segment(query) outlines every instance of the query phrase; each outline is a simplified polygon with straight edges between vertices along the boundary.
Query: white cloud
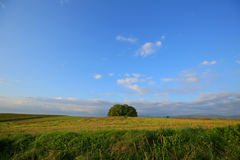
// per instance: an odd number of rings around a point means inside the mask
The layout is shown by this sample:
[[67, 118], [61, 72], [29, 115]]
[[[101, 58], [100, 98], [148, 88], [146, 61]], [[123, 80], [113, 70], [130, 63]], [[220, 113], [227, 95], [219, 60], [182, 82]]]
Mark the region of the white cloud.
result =
[[141, 47], [136, 53], [136, 55], [141, 55], [139, 56], [145, 57], [154, 53], [155, 53], [156, 50], [162, 45], [161, 41], [157, 41], [156, 43], [148, 42], [141, 46]]
[[123, 41], [132, 42], [130, 43], [134, 43], [138, 40], [135, 38], [127, 38], [120, 35], [119, 34], [116, 38], [116, 40]]
[[95, 74], [94, 77], [96, 79], [101, 79], [102, 77], [103, 76], [99, 74]]
[[60, 0], [60, 4], [63, 5], [63, 4], [68, 2], [68, 0]]
[[123, 85], [135, 83], [139, 81], [138, 78], [128, 78], [124, 79], [121, 79], [117, 80], [117, 84], [119, 85], [119, 84]]
[[238, 71], [236, 71], [235, 74], [240, 75], [240, 70]]
[[152, 79], [154, 77], [148, 77], [145, 79], [149, 80], [147, 79]]
[[163, 40], [167, 37], [163, 35], [161, 36], [162, 40]]
[[146, 79], [140, 79], [140, 82], [146, 82], [148, 80]]
[[152, 86], [153, 85], [155, 85], [155, 82], [153, 81], [149, 81], [148, 84]]
[[60, 99], [52, 98], [45, 98], [23, 97], [19, 98], [5, 97], [1, 97], [0, 95], [0, 109], [2, 113], [24, 113], [45, 114], [56, 114], [65, 115], [86, 116], [106, 116], [107, 114], [108, 109], [116, 103], [112, 101], [99, 99], [89, 99], [69, 98], [65, 99], [65, 98]]
[[1, 79], [0, 78], [0, 83], [8, 85], [12, 85], [10, 84], [12, 83], [4, 81]]
[[196, 77], [190, 77], [186, 78], [165, 78], [160, 80], [167, 82], [171, 81], [176, 82], [181, 82], [179, 83], [184, 82], [199, 82], [202, 80], [200, 78]]
[[115, 73], [110, 73], [109, 76], [113, 76], [114, 74]]
[[128, 77], [131, 75], [127, 73], [124, 75]]
[[179, 79], [168, 78], [164, 78], [160, 80], [167, 82], [170, 81], [175, 81]]
[[136, 94], [139, 95], [139, 94], [143, 95], [149, 93], [153, 92], [152, 91], [152, 89], [150, 88], [140, 86], [135, 84], [134, 85], [130, 84], [132, 85], [126, 85], [124, 86], [130, 89], [130, 91], [126, 91], [126, 93], [132, 94]]
[[76, 101], [79, 99], [77, 98], [73, 98], [69, 97], [68, 99], [67, 97], [67, 100]]
[[64, 99], [61, 97], [55, 97], [57, 98], [53, 98], [56, 99]]
[[[240, 107], [239, 109], [240, 101], [240, 92], [231, 92], [229, 93], [201, 93], [200, 97], [198, 99], [191, 101], [185, 102], [187, 101], [178, 101], [174, 102], [168, 101], [137, 101], [127, 100], [123, 102], [132, 106], [137, 106], [137, 110], [139, 115], [147, 115], [162, 116], [167, 115], [174, 116], [178, 115], [199, 114], [208, 114], [229, 115], [235, 115], [240, 114]], [[140, 110], [141, 112], [138, 111]]]
[[138, 50], [137, 53], [139, 55], [143, 56], [144, 57], [155, 52], [154, 48], [153, 50], [154, 44], [150, 42], [147, 43], [146, 43], [141, 47], [142, 48]]
[[235, 61], [240, 64], [240, 61], [239, 60]]
[[205, 65], [211, 65], [216, 64], [216, 61], [208, 62], [209, 61], [205, 61], [200, 64]]
[[190, 78], [186, 78], [185, 81], [190, 82], [197, 82], [201, 81], [201, 79], [197, 77], [188, 77]]
[[189, 70], [183, 70], [182, 72], [181, 70], [180, 76], [183, 77], [192, 77], [197, 75], [197, 73], [195, 72], [193, 72]]
[[190, 101], [177, 101], [173, 102], [165, 100], [161, 100], [149, 101], [143, 99], [139, 100], [129, 100], [129, 98], [125, 98], [125, 101], [119, 102], [101, 99], [87, 99], [71, 98], [65, 99], [45, 98], [23, 97], [17, 98], [0, 96], [0, 109], [2, 113], [24, 113], [47, 114], [72, 115], [77, 116], [106, 116], [110, 108], [115, 104], [127, 104], [135, 107], [139, 115], [162, 116], [171, 116], [193, 114], [207, 114], [230, 115], [236, 115], [240, 114], [240, 92], [226, 92], [222, 93], [201, 93], [198, 99]]
[[162, 45], [161, 41], [157, 41], [156, 44], [156, 46], [161, 46]]
[[114, 96], [114, 94], [112, 93], [107, 93], [104, 95], [109, 96]]
[[150, 92], [153, 90], [150, 88], [148, 88], [140, 86], [137, 84], [133, 84], [136, 83], [142, 83], [147, 81], [147, 79], [139, 79], [141, 80], [137, 79], [142, 76], [144, 76], [137, 73], [133, 73], [134, 78], [130, 78], [120, 79], [117, 80], [117, 85], [122, 85], [127, 88], [131, 90], [124, 91], [127, 93], [132, 94], [145, 94]]
[[180, 72], [179, 76], [175, 78], [162, 78], [161, 81], [164, 82], [173, 82], [171, 83], [162, 83], [161, 85], [162, 91], [174, 94], [188, 94], [205, 90], [210, 87], [211, 87], [212, 83], [212, 80], [216, 80], [219, 79], [219, 75], [213, 72], [209, 69], [206, 70], [199, 73], [195, 71], [189, 70], [185, 70]]
[[0, 5], [2, 9], [5, 9], [6, 8], [4, 4], [2, 3], [4, 2], [0, 2]]
[[138, 73], [132, 73], [133, 76], [137, 78], [144, 76]]
[[207, 79], [212, 80], [210, 79], [215, 80], [216, 80], [220, 78], [220, 75], [216, 73], [215, 73], [209, 69], [207, 69], [207, 70], [203, 72], [201, 78], [203, 79]]
[[[180, 84], [176, 84], [170, 86], [172, 87], [166, 86], [168, 85], [162, 87], [162, 89], [164, 92], [176, 94], [187, 94], [202, 90], [206, 88], [209, 83], [207, 83], [210, 77], [207, 72], [207, 74], [202, 73], [202, 76], [198, 76], [197, 73], [190, 70], [185, 70], [180, 72], [179, 77], [175, 78], [162, 78], [161, 81], [164, 82], [176, 82]], [[162, 83], [162, 85], [164, 85], [166, 84]]]
[[8, 85], [17, 84], [15, 83], [20, 83], [22, 81], [18, 80], [13, 80], [7, 81], [3, 79], [0, 79], [0, 83]]
[[203, 80], [201, 79], [198, 77], [197, 78], [197, 73], [195, 72], [193, 72], [189, 70], [183, 70], [185, 71], [181, 71], [180, 76], [179, 78], [164, 78], [160, 80], [167, 82], [168, 82], [170, 81], [183, 83], [186, 82], [200, 82]]

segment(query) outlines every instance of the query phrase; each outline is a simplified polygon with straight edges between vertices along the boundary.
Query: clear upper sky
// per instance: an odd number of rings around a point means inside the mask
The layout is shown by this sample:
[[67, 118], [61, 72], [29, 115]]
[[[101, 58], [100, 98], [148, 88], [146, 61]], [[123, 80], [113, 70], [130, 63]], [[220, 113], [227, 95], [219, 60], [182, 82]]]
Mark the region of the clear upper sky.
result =
[[83, 116], [106, 116], [109, 108], [116, 103], [133, 105], [137, 110], [139, 115], [158, 116], [192, 114], [209, 114], [232, 115], [240, 114], [240, 0], [185, 0], [181, 1], [139, 0], [94, 0], [90, 1], [84, 0], [0, 0], [0, 112], [38, 113], [76, 115]]

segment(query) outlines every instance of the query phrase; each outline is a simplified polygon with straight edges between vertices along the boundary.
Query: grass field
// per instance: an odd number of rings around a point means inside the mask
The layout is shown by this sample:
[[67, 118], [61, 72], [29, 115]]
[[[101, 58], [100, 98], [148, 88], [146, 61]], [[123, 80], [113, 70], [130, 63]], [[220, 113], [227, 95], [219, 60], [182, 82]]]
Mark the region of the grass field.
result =
[[190, 127], [195, 128], [201, 127], [205, 129], [208, 129], [216, 127], [222, 127], [226, 126], [239, 124], [240, 120], [229, 120], [215, 119], [211, 120], [207, 119], [208, 120], [200, 119], [181, 119], [159, 118], [154, 118], [126, 117], [128, 118], [122, 117], [79, 117], [63, 116], [58, 117], [50, 117], [35, 119], [30, 119], [18, 121], [2, 122], [0, 124], [0, 133], [43, 133], [55, 131], [81, 132], [84, 131], [109, 130], [115, 129], [116, 130], [144, 130], [142, 129], [149, 130], [157, 130], [166, 128], [170, 128], [174, 129]]
[[82, 117], [59, 116], [55, 117], [49, 117], [10, 121], [4, 122], [0, 122], [0, 159], [91, 159], [240, 159], [240, 120], [200, 119], [181, 119], [159, 118], [105, 117]]
[[59, 117], [59, 115], [46, 115], [30, 114], [15, 114], [3, 113], [1, 114], [0, 115], [0, 122], [13, 121], [19, 120], [32, 119], [37, 118], [52, 117]]

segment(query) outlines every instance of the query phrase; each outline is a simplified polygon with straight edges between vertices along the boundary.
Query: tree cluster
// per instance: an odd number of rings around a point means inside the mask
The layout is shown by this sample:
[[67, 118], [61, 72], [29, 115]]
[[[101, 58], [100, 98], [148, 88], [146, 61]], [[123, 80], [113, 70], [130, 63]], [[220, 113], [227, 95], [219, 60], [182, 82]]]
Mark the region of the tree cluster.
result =
[[116, 104], [111, 108], [109, 109], [108, 116], [126, 116], [133, 117], [137, 117], [137, 113], [135, 108], [131, 106], [129, 106], [126, 104], [122, 105], [118, 104]]

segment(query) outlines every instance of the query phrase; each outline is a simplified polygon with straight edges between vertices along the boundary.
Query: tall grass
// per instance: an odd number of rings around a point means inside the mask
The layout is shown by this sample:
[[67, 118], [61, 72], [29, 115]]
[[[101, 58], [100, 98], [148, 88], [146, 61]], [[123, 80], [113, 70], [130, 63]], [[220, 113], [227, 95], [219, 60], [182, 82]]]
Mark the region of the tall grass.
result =
[[240, 159], [240, 126], [239, 124], [235, 126], [221, 127], [212, 128], [208, 130], [201, 128], [166, 129], [154, 130], [116, 130], [73, 132], [54, 132], [39, 134], [9, 134], [5, 133], [0, 135], [0, 159], [77, 159], [81, 160], [88, 159], [100, 159], [104, 160], [119, 159], [165, 159], [163, 160], [172, 159]]

